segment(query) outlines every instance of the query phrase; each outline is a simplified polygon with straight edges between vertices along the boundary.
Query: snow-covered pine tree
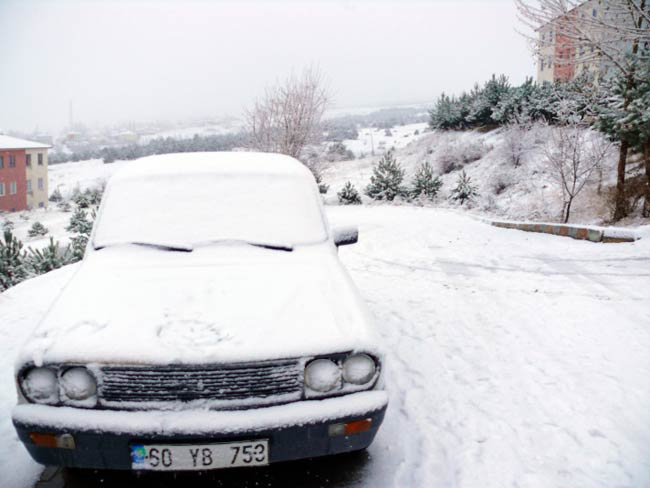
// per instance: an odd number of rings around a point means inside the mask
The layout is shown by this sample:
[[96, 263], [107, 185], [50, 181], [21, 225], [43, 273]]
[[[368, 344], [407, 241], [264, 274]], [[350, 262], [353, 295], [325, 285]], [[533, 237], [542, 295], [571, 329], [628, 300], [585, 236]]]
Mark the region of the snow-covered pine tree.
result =
[[25, 255], [22, 242], [15, 238], [10, 230], [5, 230], [3, 234], [3, 239], [0, 239], [0, 292], [5, 290], [19, 283], [28, 277], [28, 270], [25, 264]]
[[80, 208], [87, 208], [90, 206], [90, 202], [88, 199], [87, 195], [80, 191], [80, 190], [77, 186], [73, 191], [72, 197], [71, 198], [74, 203]]
[[29, 248], [26, 258], [26, 262], [35, 274], [40, 275], [74, 262], [75, 260], [70, 246], [62, 247], [59, 243], [54, 241], [53, 237], [50, 237], [49, 245], [42, 249], [35, 249]]
[[69, 223], [66, 229], [69, 232], [79, 234], [90, 235], [92, 228], [92, 222], [88, 219], [86, 211], [82, 207], [77, 207], [74, 212], [70, 219]]
[[442, 184], [441, 178], [434, 176], [432, 165], [428, 162], [423, 162], [417, 169], [414, 178], [411, 191], [412, 198], [416, 199], [420, 198], [424, 199], [433, 200], [436, 196]]
[[46, 235], [49, 231], [48, 230], [40, 221], [37, 221], [33, 223], [31, 227], [28, 231], [28, 236], [31, 237], [42, 236]]
[[62, 201], [63, 197], [58, 187], [52, 193], [49, 198], [49, 201], [57, 203]]
[[365, 188], [365, 194], [376, 200], [383, 200], [392, 201], [398, 196], [404, 196], [408, 193], [402, 185], [405, 173], [401, 166], [396, 160], [392, 151], [388, 151], [373, 168], [373, 173], [370, 184]]
[[12, 231], [14, 228], [14, 223], [13, 221], [9, 219], [5, 219], [3, 223], [2, 224], [2, 231], [8, 230]]
[[338, 200], [340, 204], [345, 205], [357, 205], [362, 203], [361, 198], [355, 186], [349, 181], [347, 181], [342, 189], [337, 194]]
[[453, 200], [460, 201], [461, 205], [478, 195], [477, 190], [475, 186], [471, 184], [471, 178], [467, 175], [464, 169], [459, 176], [457, 182], [456, 187], [452, 190], [451, 197]]
[[89, 237], [90, 236], [83, 234], [78, 234], [70, 238], [70, 243], [69, 248], [72, 255], [72, 262], [80, 261], [84, 257]]

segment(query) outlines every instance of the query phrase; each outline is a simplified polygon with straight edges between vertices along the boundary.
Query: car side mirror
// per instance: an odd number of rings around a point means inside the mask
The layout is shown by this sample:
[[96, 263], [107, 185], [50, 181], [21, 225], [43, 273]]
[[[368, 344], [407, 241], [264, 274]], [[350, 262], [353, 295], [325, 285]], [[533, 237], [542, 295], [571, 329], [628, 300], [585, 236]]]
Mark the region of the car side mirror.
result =
[[346, 227], [339, 227], [333, 229], [333, 238], [334, 242], [337, 247], [341, 246], [354, 244], [358, 242], [358, 228], [353, 226], [348, 226]]

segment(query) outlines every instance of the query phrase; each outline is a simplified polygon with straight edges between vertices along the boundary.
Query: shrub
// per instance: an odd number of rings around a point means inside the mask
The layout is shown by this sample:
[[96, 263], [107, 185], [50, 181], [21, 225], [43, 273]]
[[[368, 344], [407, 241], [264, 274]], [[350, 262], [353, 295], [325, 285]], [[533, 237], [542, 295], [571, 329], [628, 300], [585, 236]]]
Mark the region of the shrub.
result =
[[27, 278], [28, 274], [28, 270], [25, 264], [24, 259], [25, 255], [22, 242], [15, 238], [10, 230], [5, 230], [3, 234], [3, 239], [0, 239], [0, 291], [3, 291]]
[[81, 208], [77, 208], [71, 217], [68, 225], [66, 228], [67, 231], [73, 233], [89, 235], [92, 229], [92, 223], [87, 217], [86, 211]]
[[471, 184], [471, 178], [467, 175], [464, 169], [459, 176], [457, 182], [456, 187], [452, 190], [451, 197], [453, 200], [460, 201], [460, 204], [462, 205], [467, 201], [473, 198], [478, 195], [476, 187]]
[[8, 230], [12, 231], [14, 228], [14, 223], [13, 221], [9, 219], [5, 219], [5, 220], [2, 225], [2, 231]]
[[349, 181], [347, 181], [342, 189], [337, 194], [339, 203], [343, 205], [355, 205], [363, 203], [357, 190], [353, 184]]
[[52, 193], [49, 198], [49, 201], [58, 203], [59, 202], [63, 201], [63, 197], [59, 189], [57, 187]]
[[60, 246], [59, 243], [54, 241], [53, 237], [50, 237], [50, 242], [43, 250], [29, 248], [29, 254], [26, 260], [29, 266], [36, 275], [43, 274], [76, 261], [69, 246]]
[[41, 236], [45, 235], [49, 232], [47, 228], [41, 223], [37, 221], [33, 223], [31, 227], [28, 231], [28, 236], [31, 237]]
[[418, 168], [415, 174], [412, 187], [411, 194], [412, 198], [425, 198], [429, 200], [433, 200], [437, 194], [442, 184], [442, 182], [439, 177], [435, 176], [434, 177], [432, 165], [428, 162], [423, 162]]
[[408, 193], [402, 185], [404, 177], [404, 171], [401, 166], [396, 160], [392, 151], [388, 151], [373, 168], [373, 173], [370, 184], [366, 187], [365, 192], [368, 196], [376, 200], [383, 200], [392, 201], [398, 196], [404, 196]]

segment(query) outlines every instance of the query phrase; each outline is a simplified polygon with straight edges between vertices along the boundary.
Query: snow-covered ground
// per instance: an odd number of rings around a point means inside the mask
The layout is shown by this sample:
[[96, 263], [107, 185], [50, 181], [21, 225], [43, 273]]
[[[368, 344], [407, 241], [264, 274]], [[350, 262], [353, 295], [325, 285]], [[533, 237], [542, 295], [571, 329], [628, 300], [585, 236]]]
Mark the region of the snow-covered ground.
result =
[[[327, 208], [333, 224], [359, 224], [360, 244], [340, 249], [340, 255], [368, 303], [388, 349], [387, 384], [391, 400], [385, 423], [370, 451], [361, 475], [347, 485], [375, 487], [435, 486], [476, 487], [644, 487], [650, 485], [650, 309], [647, 305], [647, 285], [650, 280], [650, 240], [627, 244], [596, 244], [557, 237], [494, 228], [455, 211], [415, 207], [369, 206]], [[8, 417], [15, 399], [12, 370], [16, 350], [74, 269], [67, 267], [21, 284], [0, 295], [0, 478], [3, 488], [29, 487], [41, 469], [29, 458], [16, 439]]]
[[416, 123], [400, 126], [396, 126], [388, 130], [376, 128], [363, 128], [359, 129], [359, 135], [357, 139], [353, 140], [344, 140], [343, 144], [354, 153], [356, 157], [376, 154], [380, 155], [393, 148], [398, 149], [403, 148], [423, 135], [427, 127], [427, 123]]

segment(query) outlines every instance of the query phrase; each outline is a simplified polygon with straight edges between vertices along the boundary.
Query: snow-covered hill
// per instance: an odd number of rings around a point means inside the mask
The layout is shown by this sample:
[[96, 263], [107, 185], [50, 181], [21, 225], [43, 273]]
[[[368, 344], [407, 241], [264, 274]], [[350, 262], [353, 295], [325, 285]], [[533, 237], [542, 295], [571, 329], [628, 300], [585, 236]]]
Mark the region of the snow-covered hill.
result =
[[[556, 221], [561, 219], [563, 206], [562, 193], [555, 173], [545, 159], [543, 147], [548, 138], [547, 129], [538, 128], [529, 142], [530, 147], [517, 168], [509, 161], [504, 147], [505, 131], [499, 130], [483, 133], [475, 131], [453, 132], [425, 132], [413, 137], [404, 145], [396, 147], [395, 154], [397, 160], [406, 171], [406, 183], [410, 182], [418, 165], [427, 160], [441, 176], [443, 186], [432, 206], [458, 208], [478, 214], [517, 220]], [[601, 193], [598, 189], [598, 172], [594, 172], [593, 177], [576, 199], [573, 206], [571, 222], [590, 224], [602, 224], [607, 222], [610, 214], [607, 201], [607, 188], [615, 184], [615, 154], [611, 153], [603, 168]], [[334, 163], [323, 172], [324, 181], [331, 186], [325, 200], [332, 205], [337, 203], [336, 193], [350, 180], [361, 193], [370, 180], [373, 165], [380, 159], [380, 154], [373, 156], [366, 153], [364, 157], [354, 160]], [[449, 201], [449, 196], [457, 181], [461, 170], [465, 170], [478, 190], [478, 196], [474, 201], [463, 207]], [[626, 225], [650, 224], [637, 216], [620, 224]], [[373, 202], [364, 196], [364, 204]]]

